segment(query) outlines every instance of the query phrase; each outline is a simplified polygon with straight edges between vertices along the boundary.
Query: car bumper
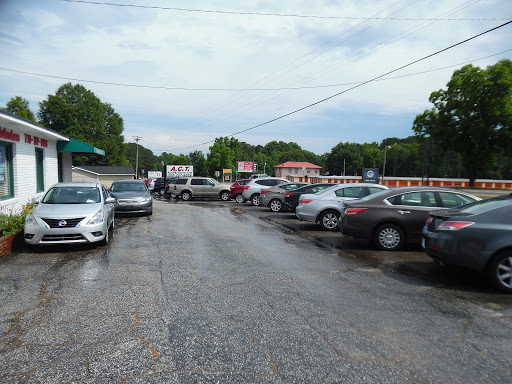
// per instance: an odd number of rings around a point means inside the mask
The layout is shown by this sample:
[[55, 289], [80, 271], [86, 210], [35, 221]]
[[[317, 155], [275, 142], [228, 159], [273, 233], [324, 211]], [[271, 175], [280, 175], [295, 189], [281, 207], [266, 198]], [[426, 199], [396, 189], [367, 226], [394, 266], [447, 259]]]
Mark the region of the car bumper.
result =
[[126, 201], [118, 200], [118, 204], [116, 204], [115, 209], [116, 213], [147, 213], [152, 211], [152, 200], [141, 203], [134, 201]]
[[104, 240], [107, 232], [107, 223], [100, 223], [102, 224], [90, 225], [84, 225], [80, 227], [68, 228], [46, 228], [41, 226], [37, 227], [25, 227], [24, 232], [24, 241], [28, 244], [32, 245], [47, 244], [59, 244], [82, 243], [91, 243]]
[[456, 236], [449, 232], [433, 232], [423, 229], [421, 244], [425, 253], [435, 261], [446, 265], [459, 266], [479, 271], [483, 271], [488, 261], [492, 255], [492, 251], [487, 250], [481, 247], [482, 242], [476, 239]]
[[299, 205], [296, 209], [295, 214], [298, 219], [302, 221], [315, 222], [316, 220], [316, 212], [310, 213], [312, 212], [307, 212], [307, 211], [303, 206]]

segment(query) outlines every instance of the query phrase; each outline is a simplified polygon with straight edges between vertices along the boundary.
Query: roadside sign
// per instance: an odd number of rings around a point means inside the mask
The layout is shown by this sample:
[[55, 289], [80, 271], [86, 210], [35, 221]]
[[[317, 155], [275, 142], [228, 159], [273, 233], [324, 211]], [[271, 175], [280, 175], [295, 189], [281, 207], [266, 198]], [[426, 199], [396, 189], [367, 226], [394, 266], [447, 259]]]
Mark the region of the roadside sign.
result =
[[194, 175], [193, 170], [193, 166], [191, 165], [166, 165], [166, 177], [168, 178], [179, 177], [193, 177]]
[[375, 183], [375, 184], [379, 183], [379, 172], [378, 168], [363, 168], [362, 178], [362, 182], [371, 183]]
[[253, 162], [238, 161], [238, 172], [253, 172]]

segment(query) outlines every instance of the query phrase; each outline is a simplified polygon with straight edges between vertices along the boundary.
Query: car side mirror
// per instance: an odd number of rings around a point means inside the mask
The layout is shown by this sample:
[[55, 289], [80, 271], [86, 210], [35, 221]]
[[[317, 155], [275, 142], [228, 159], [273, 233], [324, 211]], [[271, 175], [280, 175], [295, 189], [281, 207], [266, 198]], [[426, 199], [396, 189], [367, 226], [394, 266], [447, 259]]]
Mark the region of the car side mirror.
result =
[[113, 197], [108, 197], [105, 201], [106, 205], [107, 204], [117, 203], [117, 199]]

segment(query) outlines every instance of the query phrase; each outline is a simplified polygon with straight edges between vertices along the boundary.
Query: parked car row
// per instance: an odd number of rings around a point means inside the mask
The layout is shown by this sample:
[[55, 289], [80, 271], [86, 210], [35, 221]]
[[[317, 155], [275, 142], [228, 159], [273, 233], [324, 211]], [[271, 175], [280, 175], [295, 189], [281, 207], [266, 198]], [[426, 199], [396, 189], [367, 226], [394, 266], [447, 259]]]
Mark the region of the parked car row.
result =
[[137, 213], [152, 214], [153, 200], [147, 186], [140, 180], [129, 179], [114, 181], [110, 189], [99, 183], [76, 182], [58, 183], [51, 187], [26, 219], [24, 229], [24, 241], [30, 245], [84, 243], [99, 243], [105, 246], [109, 241], [109, 232], [115, 228], [115, 213]]
[[[464, 191], [432, 187], [403, 187], [390, 189], [382, 185], [363, 183], [339, 184], [318, 184], [296, 183], [270, 178], [259, 180], [260, 185], [270, 184], [269, 179], [279, 183], [267, 189], [251, 187], [251, 181], [237, 181], [232, 187], [238, 191], [249, 190], [238, 202], [250, 201], [254, 205], [268, 207], [272, 212], [286, 211], [295, 212], [297, 219], [318, 223], [322, 229], [332, 231], [339, 230], [343, 236], [366, 239], [382, 251], [398, 251], [409, 245], [422, 246], [426, 254], [439, 263], [467, 268], [486, 274], [492, 285], [502, 291], [512, 294], [512, 195], [485, 200]], [[258, 192], [258, 199], [253, 197]]]

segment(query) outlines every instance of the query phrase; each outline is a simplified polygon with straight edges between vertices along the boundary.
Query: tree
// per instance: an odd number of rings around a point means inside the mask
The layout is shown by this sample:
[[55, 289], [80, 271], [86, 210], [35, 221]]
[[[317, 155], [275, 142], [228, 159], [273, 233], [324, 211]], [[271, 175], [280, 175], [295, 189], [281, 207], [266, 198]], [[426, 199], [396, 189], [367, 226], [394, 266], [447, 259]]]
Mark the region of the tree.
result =
[[7, 104], [6, 111], [13, 114], [30, 121], [36, 123], [35, 114], [30, 110], [29, 103], [27, 100], [19, 96], [15, 96], [17, 97], [11, 99]]
[[196, 151], [189, 153], [188, 157], [190, 158], [190, 163], [194, 168], [194, 174], [198, 176], [206, 176], [207, 172], [206, 165], [206, 160], [204, 155], [202, 151], [196, 150]]
[[104, 150], [106, 154], [104, 158], [97, 156], [80, 156], [74, 158], [74, 163], [78, 165], [127, 165], [128, 163], [125, 157], [126, 146], [124, 144], [123, 129], [123, 120], [110, 104], [102, 102], [95, 94], [79, 84], [66, 83], [59, 88], [55, 95], [48, 95], [48, 98], [40, 102], [40, 108], [38, 115], [41, 123], [47, 127], [66, 136], [74, 138]]
[[447, 85], [447, 89], [433, 92], [428, 100], [434, 104], [434, 108], [425, 111], [414, 120], [413, 129], [417, 135], [430, 136], [436, 144], [445, 150], [452, 150], [460, 154], [462, 163], [469, 176], [470, 186], [474, 186], [475, 179], [486, 172], [496, 163], [498, 158], [503, 152], [508, 153], [512, 147], [512, 61], [505, 59], [484, 69], [470, 65], [465, 66], [455, 71]]

